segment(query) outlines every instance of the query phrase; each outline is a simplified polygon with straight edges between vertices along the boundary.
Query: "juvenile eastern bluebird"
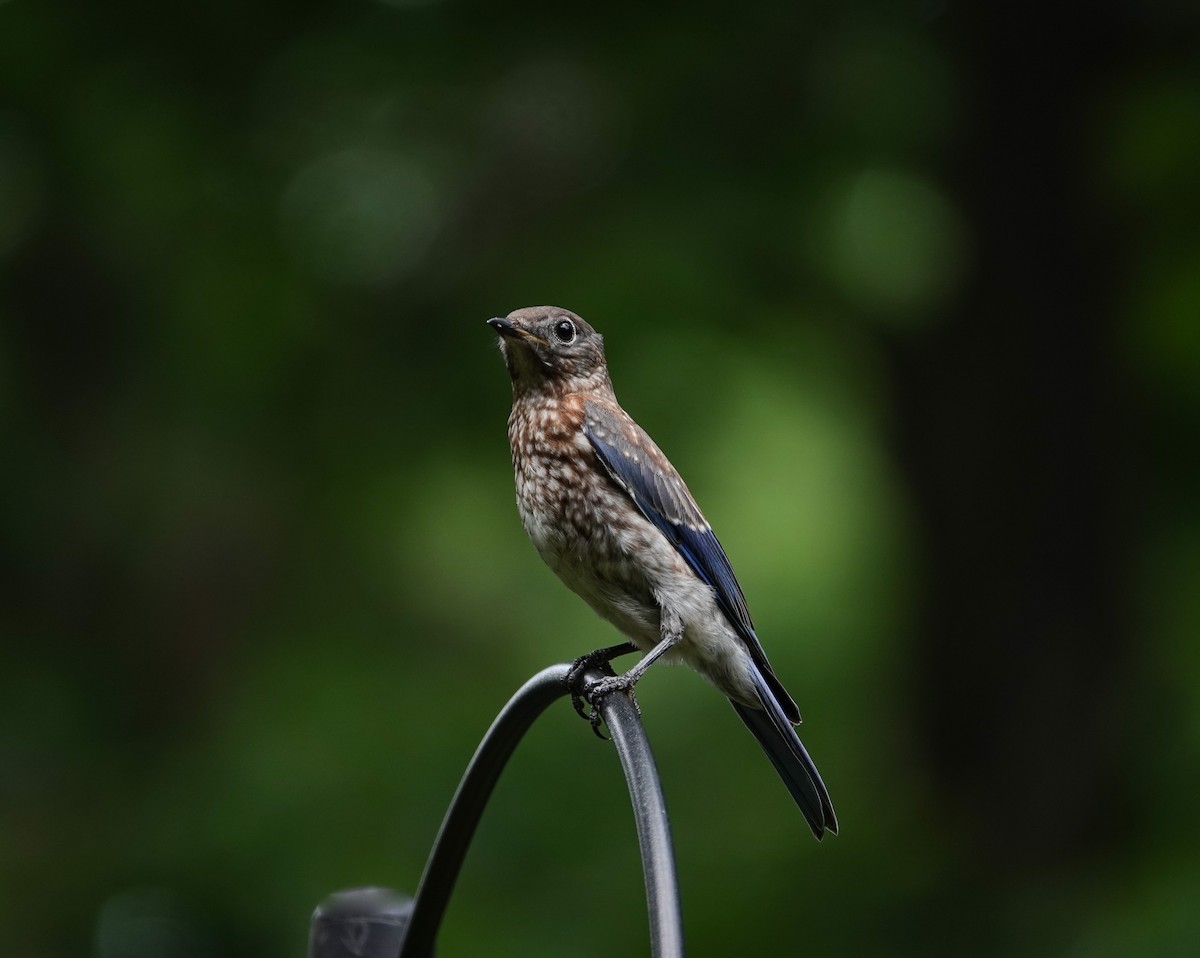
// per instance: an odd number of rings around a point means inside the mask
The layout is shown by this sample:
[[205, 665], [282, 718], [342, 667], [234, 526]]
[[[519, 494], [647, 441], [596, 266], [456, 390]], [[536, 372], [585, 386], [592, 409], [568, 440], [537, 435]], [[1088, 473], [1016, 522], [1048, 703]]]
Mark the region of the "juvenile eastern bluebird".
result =
[[677, 471], [651, 439], [618, 404], [607, 369], [602, 337], [577, 315], [555, 306], [524, 308], [487, 322], [496, 332], [513, 384], [513, 402], [508, 427], [521, 523], [540, 555], [561, 580], [646, 654], [626, 673], [604, 679], [591, 689], [592, 698], [631, 688], [651, 663], [664, 654], [696, 669], [724, 694], [765, 751], [818, 839], [839, 829], [826, 787], [793, 726], [801, 721], [797, 706], [775, 675], [758, 640], [742, 592], [723, 549]]

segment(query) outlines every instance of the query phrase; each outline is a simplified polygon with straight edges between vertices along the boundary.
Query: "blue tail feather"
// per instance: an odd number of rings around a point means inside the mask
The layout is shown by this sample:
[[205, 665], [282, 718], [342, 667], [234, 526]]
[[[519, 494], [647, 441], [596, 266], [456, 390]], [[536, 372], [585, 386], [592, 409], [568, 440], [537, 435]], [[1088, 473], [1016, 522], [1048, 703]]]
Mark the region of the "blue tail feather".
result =
[[816, 767], [764, 676], [754, 668], [754, 682], [763, 707], [756, 709], [731, 700], [733, 707], [756, 738], [790, 792], [818, 840], [822, 839], [825, 832], [837, 835], [838, 823], [827, 790]]

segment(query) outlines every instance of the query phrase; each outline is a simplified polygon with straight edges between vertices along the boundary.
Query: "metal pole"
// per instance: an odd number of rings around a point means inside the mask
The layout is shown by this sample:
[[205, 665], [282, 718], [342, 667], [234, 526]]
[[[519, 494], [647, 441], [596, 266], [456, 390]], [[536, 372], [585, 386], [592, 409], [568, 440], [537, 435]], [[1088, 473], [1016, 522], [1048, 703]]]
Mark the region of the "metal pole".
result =
[[[499, 713], [477, 748], [454, 795], [430, 855], [412, 907], [399, 958], [432, 958], [436, 936], [469, 844], [492, 791], [509, 757], [536, 718], [554, 701], [568, 694], [567, 678], [572, 666], [561, 664], [547, 668], [526, 682]], [[658, 775], [636, 704], [628, 694], [613, 694], [601, 701], [600, 712], [611, 733], [626, 777], [634, 811], [646, 885], [652, 953], [656, 958], [675, 958], [684, 954], [681, 916], [672, 842]], [[589, 668], [584, 675], [585, 691], [607, 674], [598, 668]]]
[[507, 761], [522, 737], [540, 714], [553, 702], [567, 693], [565, 682], [570, 666], [561, 664], [543, 670], [525, 683], [499, 713], [477, 748], [452, 799], [429, 857], [416, 894], [413, 913], [399, 954], [401, 958], [432, 958], [434, 942], [468, 847], [490, 795]]
[[607, 697], [600, 703], [600, 711], [609, 729], [625, 774], [635, 817], [645, 881], [652, 953], [655, 958], [673, 958], [684, 955], [684, 943], [677, 876], [668, 816], [657, 770], [636, 704], [631, 695], [619, 692]]

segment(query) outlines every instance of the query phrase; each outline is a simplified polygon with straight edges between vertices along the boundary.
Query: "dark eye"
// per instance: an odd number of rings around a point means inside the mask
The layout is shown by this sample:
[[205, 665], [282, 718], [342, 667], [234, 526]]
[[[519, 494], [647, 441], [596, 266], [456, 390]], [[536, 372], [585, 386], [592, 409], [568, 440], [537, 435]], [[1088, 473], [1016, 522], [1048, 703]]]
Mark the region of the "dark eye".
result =
[[567, 319], [560, 319], [554, 326], [553, 330], [556, 337], [561, 344], [569, 344], [573, 342], [576, 337], [576, 328], [573, 322]]

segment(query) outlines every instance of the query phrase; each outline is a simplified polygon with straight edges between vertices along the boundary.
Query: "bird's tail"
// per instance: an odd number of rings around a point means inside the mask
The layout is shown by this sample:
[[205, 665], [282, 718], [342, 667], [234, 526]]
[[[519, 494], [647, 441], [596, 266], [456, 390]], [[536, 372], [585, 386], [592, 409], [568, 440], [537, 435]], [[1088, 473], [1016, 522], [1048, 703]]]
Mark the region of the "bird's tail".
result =
[[763, 708], [756, 709], [731, 700], [731, 704], [762, 747], [802, 812], [817, 839], [821, 840], [826, 831], [837, 835], [838, 823], [827, 790], [815, 765], [762, 674], [754, 667], [753, 678]]

